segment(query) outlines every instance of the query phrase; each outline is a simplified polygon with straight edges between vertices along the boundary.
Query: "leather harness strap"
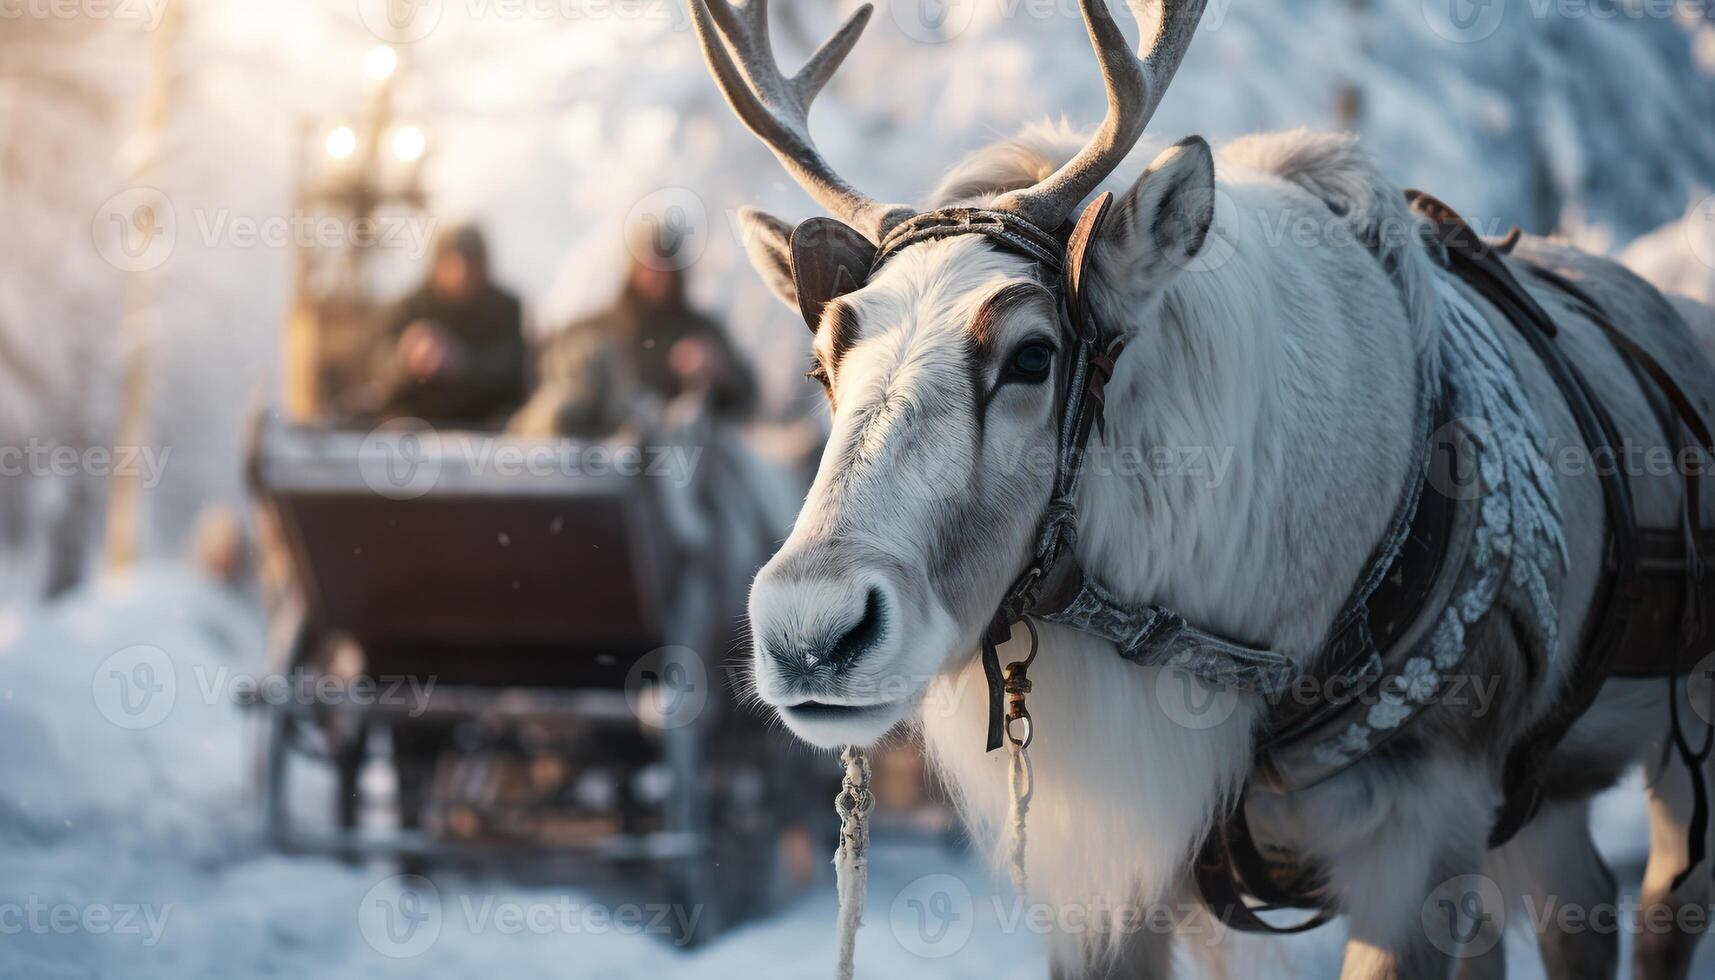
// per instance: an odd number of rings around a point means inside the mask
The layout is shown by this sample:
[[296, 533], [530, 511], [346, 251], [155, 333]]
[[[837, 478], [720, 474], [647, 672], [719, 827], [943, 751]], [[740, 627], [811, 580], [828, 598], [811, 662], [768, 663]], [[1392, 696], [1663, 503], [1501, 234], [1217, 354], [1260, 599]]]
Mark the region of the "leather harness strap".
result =
[[[1604, 582], [1586, 623], [1591, 624], [1571, 673], [1567, 690], [1550, 714], [1530, 730], [1508, 754], [1503, 777], [1504, 800], [1491, 831], [1490, 846], [1495, 848], [1510, 840], [1535, 813], [1540, 803], [1540, 775], [1547, 757], [1574, 721], [1591, 705], [1605, 678], [1605, 663], [1623, 641], [1632, 608], [1638, 603], [1636, 524], [1630, 486], [1615, 467], [1598, 468], [1607, 523]], [[1430, 220], [1435, 241], [1444, 248], [1447, 267], [1491, 303], [1528, 343], [1563, 395], [1587, 449], [1596, 458], [1611, 458], [1621, 440], [1617, 428], [1581, 373], [1555, 341], [1558, 330], [1550, 316], [1513, 276], [1497, 251], [1445, 204], [1422, 192], [1407, 192], [1412, 209]]]
[[[1509, 753], [1503, 776], [1504, 800], [1491, 833], [1490, 847], [1499, 847], [1517, 834], [1540, 806], [1546, 760], [1570, 728], [1594, 702], [1621, 651], [1651, 646], [1670, 653], [1669, 677], [1688, 667], [1686, 653], [1694, 653], [1705, 631], [1707, 594], [1702, 585], [1702, 475], [1687, 465], [1683, 470], [1680, 587], [1652, 587], [1640, 571], [1640, 536], [1630, 484], [1617, 465], [1597, 467], [1607, 516], [1606, 561], [1602, 585], [1563, 695], [1546, 717], [1530, 728]], [[1443, 203], [1421, 192], [1410, 195], [1412, 207], [1431, 221], [1450, 268], [1501, 312], [1533, 349], [1563, 394], [1593, 459], [1613, 458], [1624, 438], [1582, 374], [1555, 341], [1559, 332], [1551, 317], [1514, 276], [1496, 246], [1484, 241]], [[1654, 407], [1663, 429], [1680, 452], [1715, 446], [1709, 425], [1672, 377], [1650, 353], [1620, 330], [1587, 292], [1552, 271], [1531, 264], [1531, 275], [1569, 296], [1604, 334]], [[1664, 605], [1681, 611], [1667, 636], [1647, 635], [1634, 624], [1661, 623], [1662, 617], [1639, 616], [1643, 610]], [[1698, 758], [1687, 758], [1696, 799], [1694, 825], [1707, 822], [1707, 799]], [[1704, 849], [1701, 831], [1691, 834], [1691, 867], [1701, 862]], [[1684, 742], [1675, 716], [1674, 739]], [[1670, 698], [1670, 710], [1677, 716], [1677, 696]]]
[[[1713, 643], [1702, 551], [1714, 542], [1702, 529], [1702, 474], [1685, 467], [1681, 527], [1674, 533], [1638, 530], [1630, 486], [1617, 467], [1599, 468], [1607, 523], [1604, 576], [1562, 698], [1509, 752], [1503, 775], [1504, 798], [1491, 830], [1490, 847], [1500, 847], [1528, 823], [1540, 806], [1546, 760], [1579, 717], [1591, 706], [1619, 657], [1649, 650], [1671, 652], [1671, 662], [1632, 664], [1628, 673], [1669, 677], [1672, 742], [1689, 769], [1695, 798], [1688, 867], [1673, 882], [1676, 888], [1703, 859], [1709, 807], [1700, 764], [1715, 748], [1715, 731], [1694, 751], [1681, 728], [1675, 685], [1698, 651]], [[1611, 457], [1622, 436], [1581, 373], [1556, 342], [1558, 327], [1500, 257], [1519, 239], [1517, 233], [1498, 243], [1485, 242], [1449, 207], [1425, 193], [1407, 192], [1412, 209], [1429, 220], [1445, 266], [1493, 305], [1519, 331], [1562, 392], [1593, 458]], [[1255, 842], [1241, 798], [1226, 821], [1216, 826], [1193, 869], [1206, 904], [1226, 925], [1243, 931], [1288, 935], [1317, 927], [1339, 912], [1317, 870], [1292, 861], [1267, 858]], [[1586, 292], [1550, 270], [1527, 265], [1533, 275], [1569, 296], [1604, 333], [1646, 394], [1678, 451], [1715, 452], [1710, 425], [1658, 360], [1619, 329]], [[1311, 919], [1292, 926], [1275, 926], [1257, 913], [1284, 908], [1315, 910]], [[1305, 730], [1303, 726], [1276, 723], [1264, 743], [1288, 740]]]
[[[874, 249], [837, 229], [810, 228], [792, 237], [794, 274], [812, 330], [826, 301], [863, 283], [887, 258], [912, 244], [973, 233], [1042, 264], [1059, 299], [1061, 324], [1072, 347], [1064, 373], [1054, 482], [1029, 563], [1007, 591], [983, 635], [981, 660], [989, 690], [988, 750], [1004, 744], [1003, 698], [1009, 687], [996, 649], [1027, 615], [1059, 622], [1111, 639], [1122, 656], [1141, 664], [1188, 661], [1209, 682], [1271, 695], [1293, 666], [1279, 653], [1196, 629], [1167, 608], [1127, 606], [1086, 576], [1076, 560], [1076, 494], [1089, 436], [1101, 423], [1105, 389], [1124, 344], [1123, 336], [1103, 336], [1085, 286], [1090, 244], [1112, 198], [1103, 193], [1072, 224], [1050, 233], [1009, 212], [956, 207], [915, 216], [898, 226]], [[1655, 544], [1662, 536], [1637, 529], [1630, 486], [1615, 467], [1598, 468], [1607, 520], [1604, 576], [1563, 698], [1510, 750], [1490, 846], [1505, 843], [1536, 813], [1546, 758], [1595, 698], [1621, 651], [1654, 640], [1671, 645], [1675, 657], [1664, 673], [1675, 676], [1698, 645], [1712, 641], [1703, 578], [1702, 477], [1687, 472], [1678, 560]], [[1314, 664], [1320, 677], [1349, 677], [1355, 695], [1376, 682], [1377, 645], [1398, 641], [1419, 610], [1435, 602], [1446, 559], [1436, 546], [1458, 520], [1449, 502], [1408, 479], [1405, 496]], [[1486, 243], [1452, 210], [1426, 193], [1406, 192], [1411, 208], [1430, 222], [1443, 264], [1495, 307], [1521, 334], [1561, 390], [1590, 453], [1612, 458], [1621, 435], [1581, 372], [1556, 343], [1557, 326], [1501, 259], [1518, 237]], [[1340, 911], [1315, 868], [1265, 856], [1251, 833], [1242, 796], [1210, 836], [1195, 864], [1195, 875], [1207, 906], [1225, 923], [1240, 930], [1290, 934], [1316, 927]], [[1679, 449], [1715, 452], [1710, 426], [1656, 358], [1617, 328], [1583, 290], [1548, 271], [1532, 267], [1532, 273], [1572, 298], [1603, 331], [1635, 376]], [[1698, 804], [1692, 820], [1692, 867], [1701, 862], [1708, 809], [1699, 763], [1715, 746], [1715, 733], [1694, 753], [1680, 730], [1676, 691], [1671, 696], [1674, 742], [1690, 767]], [[1265, 747], [1292, 743], [1345, 702], [1331, 701], [1277, 711], [1261, 739]], [[1288, 928], [1270, 925], [1257, 912], [1288, 907], [1316, 910], [1310, 921]], [[1444, 391], [1420, 412], [1426, 425], [1438, 424], [1449, 400]], [[1020, 668], [1013, 686], [1028, 690]]]

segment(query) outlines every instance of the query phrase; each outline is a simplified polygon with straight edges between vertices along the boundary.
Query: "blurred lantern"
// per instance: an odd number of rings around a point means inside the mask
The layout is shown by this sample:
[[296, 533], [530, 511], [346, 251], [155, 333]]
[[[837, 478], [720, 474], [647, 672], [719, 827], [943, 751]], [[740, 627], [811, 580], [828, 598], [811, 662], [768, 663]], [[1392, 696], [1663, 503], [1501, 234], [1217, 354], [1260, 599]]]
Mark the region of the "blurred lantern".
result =
[[[283, 335], [283, 407], [289, 420], [304, 421], [352, 410], [343, 403], [361, 404], [374, 383], [367, 359], [381, 294], [393, 288], [387, 284], [415, 274], [419, 257], [389, 244], [421, 240], [427, 202], [419, 183], [429, 142], [421, 126], [400, 124], [395, 111], [395, 92], [408, 75], [409, 58], [389, 44], [367, 48], [361, 59], [365, 105], [356, 119], [338, 121], [332, 127], [305, 121], [301, 146], [297, 209], [319, 229], [339, 229], [338, 236], [322, 233], [295, 240], [292, 306]], [[408, 222], [418, 227], [402, 233]]]
[[329, 156], [335, 160], [345, 160], [351, 157], [357, 146], [357, 137], [355, 132], [350, 126], [339, 126], [331, 131], [326, 138], [326, 149]]
[[426, 146], [426, 139], [423, 131], [415, 126], [404, 126], [395, 130], [392, 141], [393, 151], [398, 160], [404, 163], [414, 163], [422, 157]]
[[384, 81], [392, 76], [398, 64], [397, 51], [389, 45], [380, 45], [371, 49], [364, 58], [365, 73], [373, 80]]

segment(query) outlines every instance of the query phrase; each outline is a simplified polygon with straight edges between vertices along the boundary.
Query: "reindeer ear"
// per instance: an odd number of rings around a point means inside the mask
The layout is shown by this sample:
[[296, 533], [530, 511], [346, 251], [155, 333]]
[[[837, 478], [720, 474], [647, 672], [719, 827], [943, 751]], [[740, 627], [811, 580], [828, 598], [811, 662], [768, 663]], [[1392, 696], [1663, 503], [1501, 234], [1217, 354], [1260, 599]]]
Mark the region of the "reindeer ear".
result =
[[1103, 223], [1093, 256], [1103, 286], [1123, 292], [1135, 291], [1148, 295], [1156, 293], [1202, 254], [1214, 219], [1215, 189], [1212, 153], [1205, 140], [1193, 135], [1162, 152], [1119, 200]]
[[745, 250], [753, 266], [773, 293], [793, 310], [799, 309], [791, 268], [789, 242], [792, 230], [790, 226], [777, 217], [750, 207], [741, 207], [738, 212], [740, 232]]
[[812, 334], [818, 329], [823, 309], [832, 300], [861, 287], [867, 279], [877, 254], [877, 248], [857, 230], [836, 219], [818, 216], [802, 221], [792, 232], [789, 243], [792, 274], [799, 308]]

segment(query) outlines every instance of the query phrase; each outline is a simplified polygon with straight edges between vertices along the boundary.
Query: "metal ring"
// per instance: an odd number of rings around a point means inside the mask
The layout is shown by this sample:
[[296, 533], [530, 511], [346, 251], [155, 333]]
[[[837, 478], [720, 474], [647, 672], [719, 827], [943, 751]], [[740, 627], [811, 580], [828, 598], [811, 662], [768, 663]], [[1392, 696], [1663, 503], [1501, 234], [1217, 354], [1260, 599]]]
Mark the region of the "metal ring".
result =
[[1029, 653], [1021, 662], [1025, 668], [1029, 667], [1036, 657], [1039, 647], [1039, 635], [1032, 616], [1026, 615], [1021, 620], [1029, 631], [1031, 643]]
[[[1019, 715], [1007, 718], [1005, 724], [1006, 737], [1015, 745], [1022, 749], [1028, 748], [1033, 738], [1033, 721], [1026, 710]], [[1023, 721], [1023, 733], [1021, 737], [1013, 733], [1013, 723], [1017, 721]]]

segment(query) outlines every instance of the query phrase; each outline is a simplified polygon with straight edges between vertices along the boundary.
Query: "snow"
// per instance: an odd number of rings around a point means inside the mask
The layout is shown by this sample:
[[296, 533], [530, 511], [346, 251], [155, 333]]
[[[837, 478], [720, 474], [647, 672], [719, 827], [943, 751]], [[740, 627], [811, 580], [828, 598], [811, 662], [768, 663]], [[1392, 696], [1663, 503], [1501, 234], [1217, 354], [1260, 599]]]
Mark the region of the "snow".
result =
[[[47, 607], [0, 609], [0, 795], [0, 978], [154, 977], [187, 980], [314, 976], [457, 980], [472, 976], [602, 978], [815, 977], [831, 971], [835, 900], [830, 882], [773, 916], [692, 950], [675, 947], [664, 919], [678, 911], [638, 898], [601, 897], [577, 887], [431, 871], [432, 884], [402, 879], [392, 865], [276, 855], [262, 845], [258, 810], [250, 796], [252, 722], [231, 695], [236, 679], [262, 670], [263, 628], [253, 609], [235, 593], [171, 566], [101, 580]], [[1046, 971], [1041, 932], [1055, 922], [1082, 928], [1083, 913], [1028, 906], [969, 853], [878, 836], [858, 958], [859, 977], [1037, 978]], [[1338, 924], [1286, 940], [1225, 937], [1219, 945], [1238, 976], [1289, 978], [1334, 975], [1342, 949]], [[1609, 858], [1625, 881], [1636, 882], [1646, 834], [1640, 785], [1635, 780], [1597, 800], [1595, 822]], [[1528, 932], [1507, 937], [1515, 976], [1541, 977]], [[1183, 949], [1180, 957], [1187, 976], [1198, 976], [1202, 960]], [[151, 685], [137, 685], [143, 664], [158, 668]]]

